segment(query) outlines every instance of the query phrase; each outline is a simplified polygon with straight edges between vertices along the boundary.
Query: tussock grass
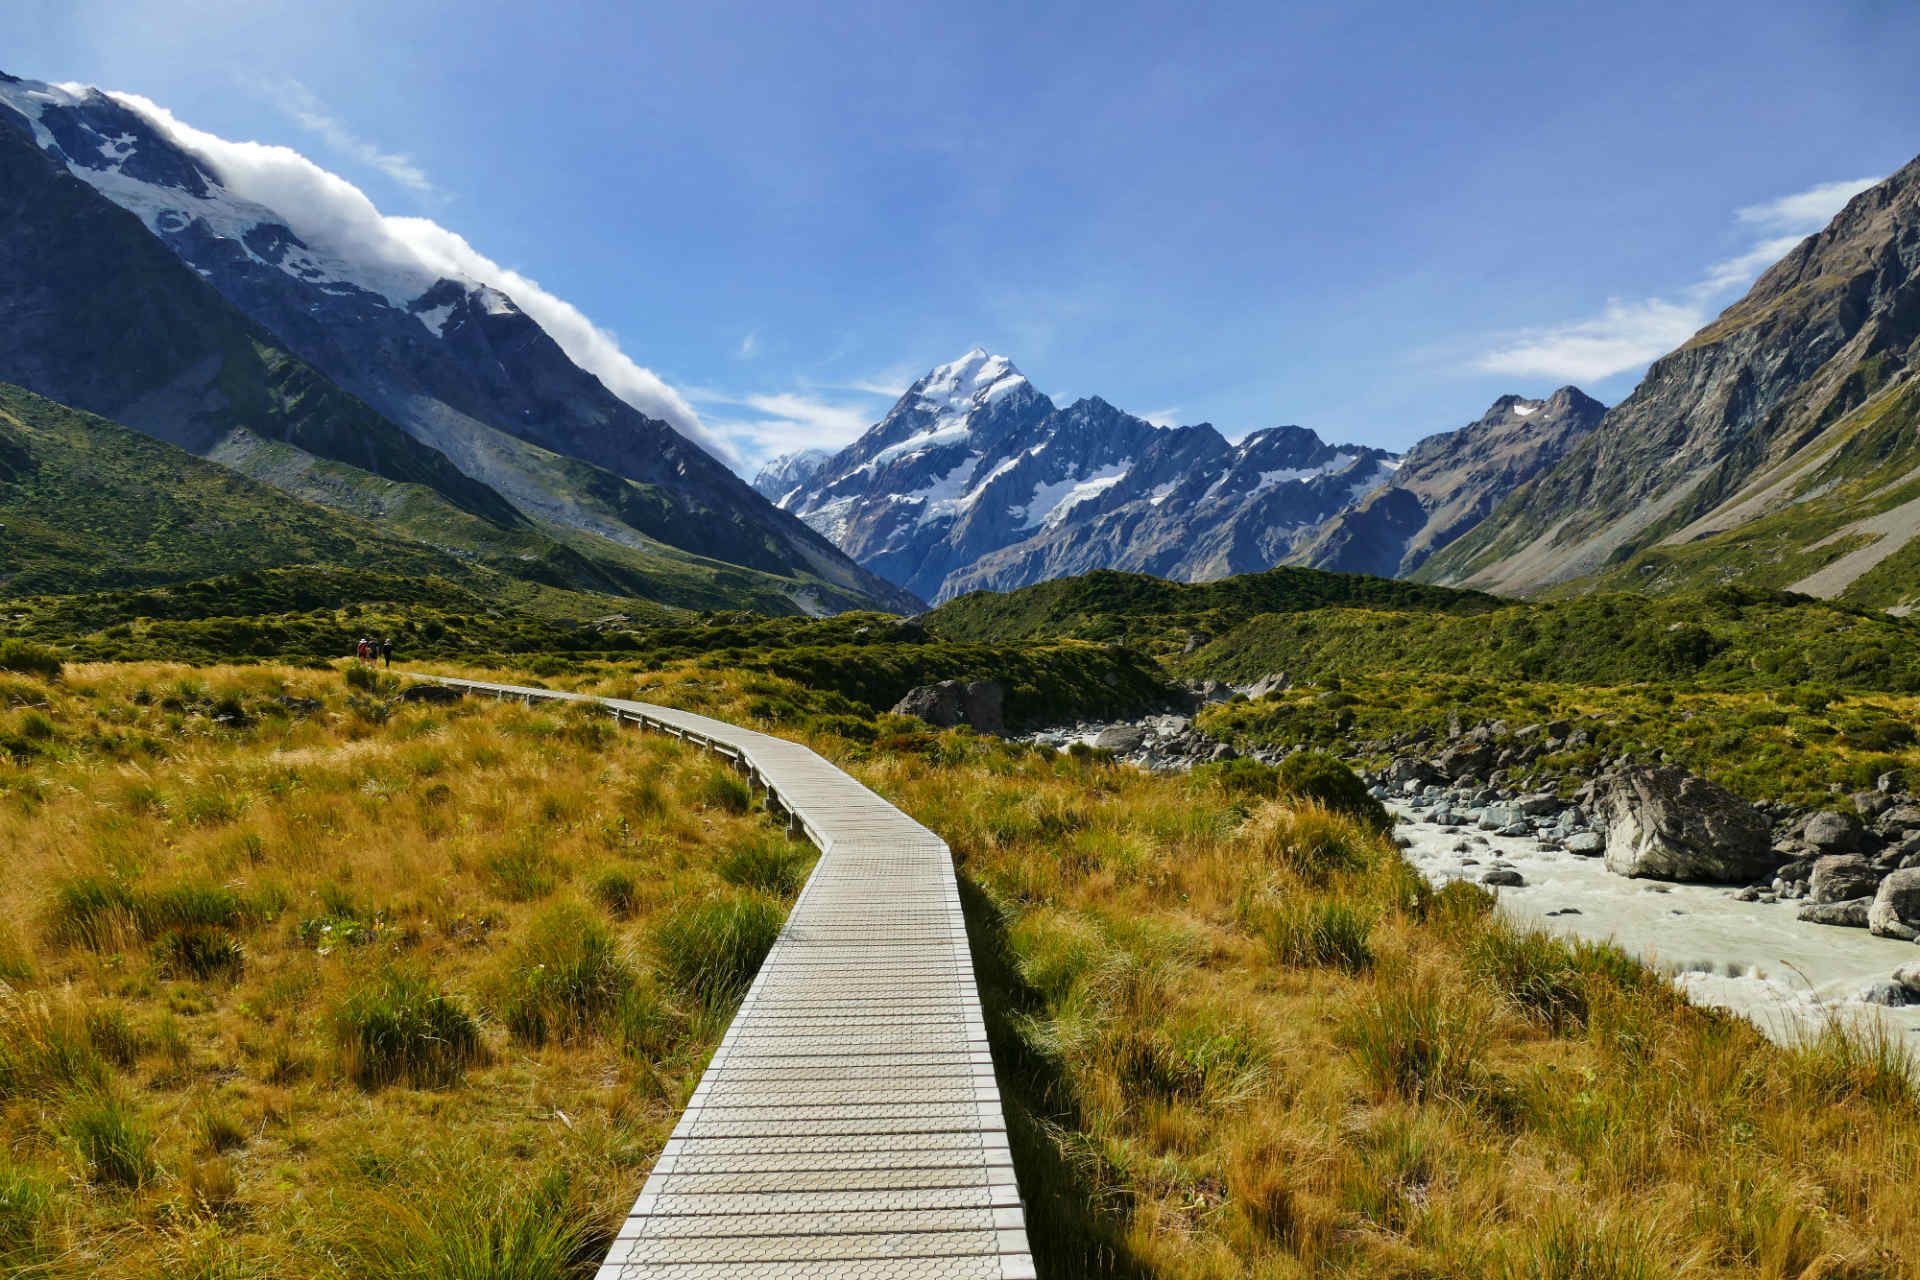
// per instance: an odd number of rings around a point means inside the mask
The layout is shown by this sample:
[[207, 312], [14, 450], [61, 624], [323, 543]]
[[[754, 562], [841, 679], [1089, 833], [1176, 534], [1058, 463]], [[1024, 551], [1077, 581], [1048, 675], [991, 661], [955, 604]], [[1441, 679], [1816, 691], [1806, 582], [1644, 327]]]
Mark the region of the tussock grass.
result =
[[153, 1153], [154, 1137], [132, 1103], [111, 1090], [78, 1094], [70, 1103], [60, 1123], [61, 1136], [73, 1150], [84, 1173], [95, 1182], [136, 1189], [155, 1176], [157, 1169]]
[[564, 1172], [556, 1170], [537, 1176], [516, 1176], [480, 1156], [476, 1169], [439, 1171], [413, 1192], [370, 1197], [365, 1207], [370, 1226], [343, 1241], [350, 1274], [370, 1280], [575, 1280], [590, 1273], [609, 1243], [605, 1226], [608, 1210], [591, 1202]]
[[535, 917], [512, 956], [497, 997], [501, 1017], [515, 1041], [539, 1046], [551, 1039], [570, 1040], [598, 1033], [634, 987], [635, 977], [607, 928], [577, 903], [559, 903]]
[[403, 1081], [418, 1087], [444, 1087], [458, 1083], [469, 1066], [484, 1054], [478, 1021], [458, 998], [436, 986], [423, 976], [405, 969], [390, 968], [352, 987], [332, 1015], [334, 1036], [343, 1071], [365, 1089]]
[[1374, 956], [1369, 940], [1373, 926], [1372, 916], [1363, 908], [1339, 899], [1314, 898], [1287, 901], [1275, 910], [1267, 926], [1267, 938], [1279, 962], [1295, 966], [1334, 966], [1354, 974], [1372, 967]]
[[[630, 1203], [788, 900], [808, 856], [757, 813], [711, 802], [715, 760], [672, 739], [616, 729], [607, 717], [469, 698], [448, 706], [401, 702], [384, 674], [351, 687], [333, 670], [67, 664], [59, 680], [0, 675], [0, 736], [32, 750], [0, 749], [0, 845], [9, 851], [0, 900], [0, 1117], [9, 1133], [0, 1219], [0, 1271], [57, 1277], [347, 1277], [409, 1273], [435, 1230], [469, 1237], [422, 1274], [508, 1275], [528, 1257], [526, 1274], [591, 1274], [583, 1254], [526, 1247], [545, 1231], [540, 1214], [487, 1240], [479, 1206], [463, 1228], [426, 1211], [450, 1187], [445, 1167], [465, 1161], [501, 1195], [530, 1194], [513, 1171], [565, 1169], [579, 1236], [604, 1249], [609, 1216]], [[676, 909], [739, 898], [751, 902], [681, 965], [662, 965], [653, 944]], [[388, 1210], [432, 1225], [409, 1253], [383, 1234]], [[748, 848], [739, 876], [761, 888], [731, 884], [717, 864]]]
[[1345, 1024], [1344, 1037], [1368, 1081], [1381, 1094], [1411, 1100], [1466, 1098], [1482, 1083], [1487, 1050], [1492, 1034], [1488, 1008], [1459, 988], [1428, 975], [1385, 970], [1370, 994]]
[[710, 1009], [727, 1009], [742, 999], [777, 937], [785, 915], [778, 901], [759, 892], [735, 892], [678, 908], [664, 918], [655, 933], [654, 943], [662, 975], [687, 996]]
[[727, 882], [747, 889], [764, 891], [778, 896], [796, 895], [804, 884], [815, 857], [810, 847], [798, 845], [774, 832], [749, 832], [742, 835], [725, 849], [716, 865], [717, 873]]

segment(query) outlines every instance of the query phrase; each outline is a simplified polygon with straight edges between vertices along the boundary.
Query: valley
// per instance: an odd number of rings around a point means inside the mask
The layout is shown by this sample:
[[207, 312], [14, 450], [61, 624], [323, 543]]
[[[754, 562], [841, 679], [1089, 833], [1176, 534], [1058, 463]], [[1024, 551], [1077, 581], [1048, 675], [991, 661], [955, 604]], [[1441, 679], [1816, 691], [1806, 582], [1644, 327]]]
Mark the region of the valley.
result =
[[[984, 191], [978, 127], [926, 129], [908, 171], [859, 189], [768, 121], [696, 182], [713, 147], [665, 128], [692, 75], [495, 88], [458, 127], [490, 181], [461, 204], [409, 157], [356, 138], [299, 83], [249, 87], [378, 185], [382, 202], [291, 147], [205, 133], [144, 96], [0, 73], [0, 1112], [0, 1274], [30, 1280], [684, 1280], [712, 1274], [1039, 1277], [1892, 1280], [1920, 1265], [1920, 321], [1920, 162], [1735, 212], [1751, 247], [1672, 300], [1607, 306], [1653, 332], [1613, 340], [1596, 321], [1397, 349], [1368, 331], [1362, 388], [1311, 367], [1430, 270], [1454, 283], [1452, 324], [1495, 330], [1499, 272], [1550, 220], [1473, 233], [1467, 285], [1445, 253], [1368, 276], [1382, 245], [1426, 243], [1464, 177], [1413, 202], [1418, 231], [1353, 248], [1349, 281], [1307, 237], [1290, 250], [1324, 310], [1241, 345], [1141, 282], [1135, 307], [1051, 301], [1012, 278], [1094, 254], [1094, 214], [998, 257], [1002, 208], [1036, 218], [1053, 176]], [[1137, 404], [1242, 405], [1272, 360], [1367, 434], [1242, 415], [1238, 427], [1042, 391], [1004, 350], [1085, 391], [1085, 342], [1121, 345], [1170, 315], [1235, 351], [1142, 349]], [[804, 269], [872, 236], [874, 212], [939, 222], [933, 245], [830, 277], [832, 301], [779, 333], [758, 317], [826, 296]], [[882, 122], [935, 89], [841, 73], [834, 88]], [[566, 275], [579, 307], [439, 223], [445, 214]], [[1452, 410], [1411, 414], [1382, 388], [1440, 364]], [[971, 294], [998, 340], [933, 366]], [[1233, 276], [1312, 219], [1288, 213], [1216, 273]], [[1153, 280], [1138, 234], [1096, 274]], [[952, 21], [885, 62], [964, 44]], [[1210, 230], [1176, 234], [1183, 291]], [[811, 70], [785, 58], [753, 88], [770, 93]], [[1554, 196], [1502, 176], [1502, 203]], [[705, 239], [744, 207], [755, 229]]]

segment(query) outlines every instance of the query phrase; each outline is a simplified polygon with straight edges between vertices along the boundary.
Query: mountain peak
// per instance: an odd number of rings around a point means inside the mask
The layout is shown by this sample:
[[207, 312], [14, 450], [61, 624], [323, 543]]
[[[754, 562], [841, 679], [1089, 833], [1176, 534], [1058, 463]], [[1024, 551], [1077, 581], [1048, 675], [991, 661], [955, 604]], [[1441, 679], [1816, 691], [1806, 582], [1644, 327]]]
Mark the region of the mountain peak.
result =
[[924, 400], [954, 402], [981, 401], [1027, 381], [1007, 356], [991, 354], [977, 344], [957, 359], [937, 366], [915, 384], [912, 392]]

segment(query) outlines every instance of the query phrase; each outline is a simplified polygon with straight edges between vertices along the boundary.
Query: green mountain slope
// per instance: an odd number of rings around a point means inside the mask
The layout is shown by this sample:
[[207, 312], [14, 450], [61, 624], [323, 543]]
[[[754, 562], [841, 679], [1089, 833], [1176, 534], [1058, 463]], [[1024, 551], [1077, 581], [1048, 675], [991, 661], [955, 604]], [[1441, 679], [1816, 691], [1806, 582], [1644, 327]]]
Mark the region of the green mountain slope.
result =
[[1047, 581], [1006, 593], [976, 592], [951, 601], [923, 615], [929, 631], [947, 639], [1000, 642], [1048, 638], [1069, 638], [1125, 642], [1158, 654], [1180, 649], [1194, 637], [1212, 638], [1257, 615], [1337, 607], [1478, 613], [1501, 606], [1501, 601], [1480, 592], [1446, 589], [1384, 578], [1287, 567], [1200, 583], [1177, 583], [1148, 575], [1105, 570]]
[[304, 503], [162, 441], [0, 383], [0, 591], [9, 595], [88, 591], [297, 564], [369, 567], [400, 574], [475, 576], [459, 559], [410, 540], [389, 536], [364, 521]]

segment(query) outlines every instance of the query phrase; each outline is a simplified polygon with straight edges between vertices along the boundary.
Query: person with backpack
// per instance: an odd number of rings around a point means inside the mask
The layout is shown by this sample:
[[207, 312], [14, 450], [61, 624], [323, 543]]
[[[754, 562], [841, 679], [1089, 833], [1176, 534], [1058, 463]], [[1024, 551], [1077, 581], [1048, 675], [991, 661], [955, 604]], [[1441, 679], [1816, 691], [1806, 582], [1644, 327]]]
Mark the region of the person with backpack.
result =
[[379, 652], [387, 669], [391, 670], [391, 661], [393, 649], [393, 642], [390, 635], [381, 641], [379, 645]]

